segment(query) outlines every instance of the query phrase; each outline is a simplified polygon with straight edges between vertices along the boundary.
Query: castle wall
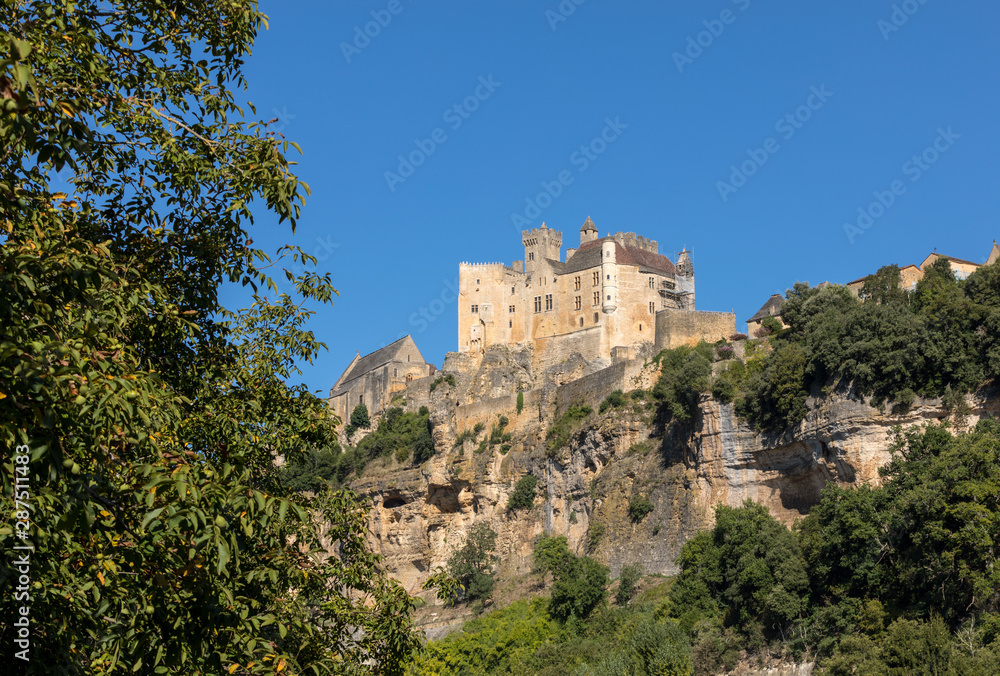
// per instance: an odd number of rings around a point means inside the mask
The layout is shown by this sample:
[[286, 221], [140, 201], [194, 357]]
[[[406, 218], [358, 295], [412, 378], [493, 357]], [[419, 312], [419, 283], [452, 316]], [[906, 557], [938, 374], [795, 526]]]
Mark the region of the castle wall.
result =
[[736, 316], [732, 313], [676, 310], [663, 310], [656, 315], [656, 332], [655, 349], [657, 353], [665, 349], [670, 349], [684, 345], [693, 346], [702, 340], [712, 343], [736, 333]]
[[596, 407], [603, 399], [617, 389], [626, 392], [640, 388], [644, 385], [643, 372], [646, 362], [641, 359], [622, 362], [561, 386], [556, 394], [556, 416], [562, 415], [571, 405], [581, 402]]
[[517, 395], [515, 394], [456, 407], [455, 412], [455, 431], [457, 435], [467, 429], [471, 429], [478, 423], [482, 423], [486, 428], [487, 433], [501, 415], [508, 417], [512, 423], [527, 416], [538, 417], [538, 410], [543, 398], [541, 389], [523, 392], [524, 402], [524, 407], [519, 417], [517, 413]]
[[[600, 326], [592, 326], [570, 333], [536, 339], [533, 361], [536, 369], [543, 370], [551, 366], [565, 361], [576, 352], [589, 361], [605, 358], [603, 355], [602, 330]], [[610, 364], [610, 353], [607, 358]]]

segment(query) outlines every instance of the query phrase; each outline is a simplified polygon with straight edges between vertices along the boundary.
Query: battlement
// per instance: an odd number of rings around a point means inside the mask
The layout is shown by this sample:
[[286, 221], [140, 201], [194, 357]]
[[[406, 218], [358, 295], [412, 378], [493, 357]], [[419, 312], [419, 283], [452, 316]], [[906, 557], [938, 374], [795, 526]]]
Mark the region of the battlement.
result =
[[543, 223], [542, 227], [522, 231], [522, 242], [525, 247], [534, 246], [543, 241], [547, 241], [549, 245], [561, 247], [562, 243], [562, 231], [554, 230], [547, 228]]
[[620, 232], [613, 235], [613, 239], [621, 245], [642, 250], [656, 254], [658, 253], [658, 242], [649, 238], [640, 236], [633, 232], [624, 233]]
[[479, 271], [491, 269], [514, 273], [521, 273], [521, 271], [510, 265], [500, 262], [473, 263], [469, 262], [460, 262], [460, 270], [464, 268], [474, 269]]

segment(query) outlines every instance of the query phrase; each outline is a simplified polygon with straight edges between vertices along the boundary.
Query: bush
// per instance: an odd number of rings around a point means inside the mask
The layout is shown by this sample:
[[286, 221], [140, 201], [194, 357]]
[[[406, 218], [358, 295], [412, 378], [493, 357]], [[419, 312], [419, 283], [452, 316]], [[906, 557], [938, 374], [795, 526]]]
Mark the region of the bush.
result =
[[522, 412], [524, 407], [524, 393], [519, 391], [517, 394], [516, 405], [516, 411], [519, 416]]
[[350, 417], [350, 425], [357, 429], [366, 429], [370, 427], [370, 420], [368, 408], [364, 403], [359, 403], [353, 410]]
[[728, 360], [734, 358], [734, 348], [730, 345], [722, 345], [716, 349], [717, 357], [721, 360]]
[[626, 404], [626, 400], [622, 390], [615, 390], [602, 401], [599, 407], [599, 413], [603, 414], [610, 408], [618, 408], [622, 407]]
[[591, 521], [591, 522], [588, 534], [588, 545], [589, 551], [593, 551], [598, 545], [604, 533], [606, 528], [603, 523], [596, 521]]
[[449, 558], [447, 566], [449, 574], [461, 582], [466, 600], [488, 599], [495, 585], [494, 568], [498, 560], [493, 554], [496, 544], [497, 533], [485, 522], [478, 522], [469, 530], [465, 544]]
[[643, 520], [648, 514], [654, 510], [654, 505], [646, 496], [640, 495], [635, 495], [630, 499], [629, 506], [629, 516], [633, 523], [637, 523]]
[[529, 509], [533, 506], [535, 490], [538, 481], [537, 477], [529, 474], [521, 478], [515, 486], [514, 490], [508, 499], [507, 508], [508, 511], [514, 511], [518, 509]]
[[731, 342], [738, 342], [743, 341], [747, 339], [747, 334], [741, 333], [735, 333], [728, 337]]
[[396, 460], [401, 464], [405, 462], [409, 458], [410, 454], [410, 449], [406, 447], [402, 447], [397, 450], [395, 454]]
[[619, 584], [615, 597], [618, 605], [623, 606], [627, 604], [635, 594], [637, 582], [641, 579], [642, 573], [642, 566], [638, 564], [630, 564], [622, 567], [619, 577]]
[[681, 347], [661, 352], [656, 359], [661, 365], [662, 372], [652, 391], [653, 398], [659, 405], [661, 423], [666, 423], [673, 419], [682, 424], [690, 422], [693, 418], [701, 393], [710, 390], [713, 356], [713, 347], [703, 342], [694, 348]]
[[763, 319], [761, 323], [762, 328], [766, 328], [772, 333], [776, 333], [782, 330], [783, 326], [780, 320], [772, 316], [768, 316]]
[[592, 407], [578, 403], [570, 406], [566, 412], [555, 421], [553, 425], [548, 431], [546, 437], [548, 454], [551, 455], [569, 443], [573, 433], [580, 423], [593, 412]]
[[590, 557], [573, 557], [564, 568], [560, 570], [552, 587], [549, 608], [549, 613], [553, 618], [564, 622], [573, 617], [584, 620], [594, 609], [606, 600], [606, 588], [609, 583], [609, 569]]
[[432, 393], [441, 385], [445, 383], [453, 387], [457, 386], [456, 385], [456, 380], [452, 374], [446, 374], [439, 377], [433, 381], [430, 385], [430, 392]]

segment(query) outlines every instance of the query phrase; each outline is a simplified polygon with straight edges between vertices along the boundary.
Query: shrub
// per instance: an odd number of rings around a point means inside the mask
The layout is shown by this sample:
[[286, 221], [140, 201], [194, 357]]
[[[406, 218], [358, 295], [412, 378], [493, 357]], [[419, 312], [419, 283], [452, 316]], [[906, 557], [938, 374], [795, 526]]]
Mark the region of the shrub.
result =
[[563, 569], [559, 571], [552, 587], [549, 608], [549, 613], [553, 618], [564, 622], [573, 617], [580, 619], [586, 619], [593, 610], [606, 600], [606, 588], [609, 583], [609, 569], [590, 557], [578, 557], [574, 556]]
[[448, 573], [460, 581], [465, 590], [464, 595], [467, 600], [485, 599], [491, 595], [495, 585], [494, 568], [499, 558], [492, 554], [495, 548], [497, 535], [486, 522], [478, 522], [469, 531], [464, 546], [453, 554], [448, 561]]
[[747, 334], [741, 333], [735, 333], [728, 337], [731, 342], [738, 342], [743, 341], [747, 339]]
[[483, 439], [475, 450], [475, 453], [480, 454], [484, 453], [488, 447], [488, 443], [486, 439]]
[[716, 349], [716, 354], [720, 360], [725, 360], [732, 359], [734, 355], [734, 348], [730, 345], [722, 345]]
[[523, 392], [518, 392], [516, 402], [516, 409], [518, 416], [522, 413], [524, 406], [524, 396]]
[[763, 319], [761, 323], [762, 328], [766, 328], [772, 333], [776, 333], [782, 330], [783, 326], [780, 320], [772, 316], [768, 316]]
[[556, 420], [546, 435], [548, 452], [550, 455], [568, 444], [572, 435], [578, 424], [591, 414], [594, 410], [589, 406], [578, 403], [570, 406], [566, 412]]
[[429, 409], [425, 406], [421, 406], [418, 411], [419, 415], [424, 416], [428, 416], [429, 414]]
[[433, 393], [437, 387], [445, 383], [455, 388], [456, 382], [454, 376], [451, 374], [446, 374], [439, 377], [433, 381], [430, 385], [430, 392]]
[[359, 403], [353, 410], [350, 417], [350, 425], [356, 428], [370, 428], [370, 421], [369, 412], [366, 405], [363, 403]]
[[473, 436], [476, 437], [485, 429], [485, 424], [481, 422], [477, 422], [473, 428]]
[[629, 450], [629, 453], [640, 453], [645, 456], [652, 450], [652, 446], [651, 442], [647, 441], [641, 441], [643, 442], [638, 442], [632, 445]]
[[396, 451], [395, 456], [397, 461], [401, 464], [405, 462], [409, 458], [410, 454], [410, 449], [406, 447], [401, 447]]
[[521, 478], [517, 483], [513, 491], [508, 500], [507, 507], [508, 511], [514, 511], [518, 509], [529, 509], [533, 506], [535, 490], [538, 481], [537, 477], [529, 474]]
[[599, 413], [603, 414], [607, 410], [610, 408], [620, 408], [626, 404], [626, 400], [622, 390], [615, 390], [606, 397], [601, 403], [599, 407]]
[[757, 338], [763, 338], [769, 336], [773, 333], [770, 329], [762, 325], [753, 331], [753, 335]]
[[710, 390], [713, 355], [713, 347], [703, 342], [694, 348], [682, 347], [662, 351], [657, 357], [657, 361], [661, 364], [662, 372], [652, 391], [653, 398], [658, 403], [661, 422], [673, 420], [683, 424], [690, 422], [693, 418], [701, 393]]
[[648, 514], [654, 510], [654, 504], [645, 496], [636, 494], [630, 499], [629, 506], [629, 516], [633, 523], [637, 523], [643, 520]]
[[598, 521], [591, 521], [588, 536], [588, 545], [589, 551], [593, 551], [598, 545], [605, 531], [605, 527], [604, 524]]
[[458, 448], [462, 446], [465, 441], [473, 439], [474, 435], [472, 429], [466, 429], [457, 435], [455, 440], [454, 447]]
[[637, 401], [646, 399], [647, 394], [646, 390], [641, 389], [637, 389], [630, 392], [629, 395], [632, 399]]
[[627, 604], [635, 594], [637, 583], [640, 579], [642, 575], [642, 566], [639, 564], [631, 564], [622, 567], [619, 578], [619, 586], [616, 592], [616, 601], [618, 605], [623, 606]]

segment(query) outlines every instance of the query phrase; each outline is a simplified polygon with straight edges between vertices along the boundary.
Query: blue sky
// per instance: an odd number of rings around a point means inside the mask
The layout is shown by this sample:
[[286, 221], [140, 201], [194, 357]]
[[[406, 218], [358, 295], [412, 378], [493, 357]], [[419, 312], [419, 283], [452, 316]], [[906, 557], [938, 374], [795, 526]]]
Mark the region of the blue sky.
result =
[[[847, 282], [889, 263], [918, 263], [933, 250], [982, 263], [1000, 230], [1000, 136], [997, 129], [1000, 4], [983, 0], [844, 1], [820, 3], [713, 0], [679, 3], [592, 0], [450, 3], [423, 0], [305, 1], [260, 4], [271, 20], [247, 64], [250, 101], [303, 148], [298, 174], [313, 188], [295, 237], [262, 210], [252, 236], [267, 250], [291, 242], [318, 256], [341, 295], [309, 325], [331, 349], [303, 371], [306, 385], [325, 394], [351, 359], [412, 332], [426, 359], [439, 365], [457, 345], [457, 309], [452, 291], [460, 262], [508, 262], [523, 257], [519, 229], [542, 224], [564, 231], [564, 248], [576, 245], [581, 223], [590, 214], [603, 234], [629, 230], [658, 240], [662, 254], [692, 249], [699, 310], [736, 310], [740, 325], [770, 296], [798, 282]], [[545, 183], [559, 196], [541, 200], [540, 216], [526, 205], [544, 191]], [[552, 184], [562, 171], [573, 180], [559, 191]], [[411, 156], [421, 163], [410, 171], [399, 160]], [[240, 304], [239, 295], [229, 291], [226, 302]]]

